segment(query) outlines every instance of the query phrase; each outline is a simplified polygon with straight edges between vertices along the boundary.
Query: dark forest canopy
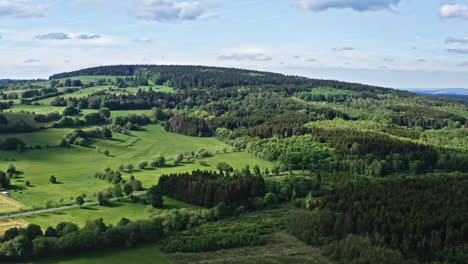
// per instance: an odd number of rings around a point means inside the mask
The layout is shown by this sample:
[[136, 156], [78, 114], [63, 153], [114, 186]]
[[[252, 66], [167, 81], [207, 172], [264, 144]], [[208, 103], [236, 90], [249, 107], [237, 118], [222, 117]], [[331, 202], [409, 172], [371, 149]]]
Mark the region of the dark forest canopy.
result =
[[[181, 89], [188, 88], [184, 81], [189, 79], [191, 88], [197, 87], [204, 88], [223, 88], [235, 86], [250, 85], [263, 85], [267, 84], [278, 85], [308, 85], [316, 87], [323, 86], [337, 88], [345, 88], [354, 90], [371, 92], [375, 91], [384, 92], [389, 89], [385, 88], [354, 83], [343, 82], [332, 80], [322, 80], [296, 76], [289, 76], [281, 74], [268, 72], [231, 68], [199, 66], [169, 65], [116, 65], [114, 66], [101, 66], [52, 75], [50, 79], [54, 79], [67, 78], [79, 76], [93, 76], [97, 75], [106, 76], [132, 76], [136, 75], [138, 71], [143, 69], [148, 71], [157, 75], [156, 80], [160, 83], [171, 81], [172, 86]], [[408, 92], [399, 91], [403, 94]]]

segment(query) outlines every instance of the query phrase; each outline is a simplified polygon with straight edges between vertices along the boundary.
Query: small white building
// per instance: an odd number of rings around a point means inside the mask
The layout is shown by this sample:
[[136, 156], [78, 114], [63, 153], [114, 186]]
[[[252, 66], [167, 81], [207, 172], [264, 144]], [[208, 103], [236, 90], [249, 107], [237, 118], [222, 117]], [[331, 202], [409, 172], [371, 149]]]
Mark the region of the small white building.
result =
[[1, 194], [6, 196], [10, 196], [9, 192], [3, 191], [1, 193], [0, 191]]

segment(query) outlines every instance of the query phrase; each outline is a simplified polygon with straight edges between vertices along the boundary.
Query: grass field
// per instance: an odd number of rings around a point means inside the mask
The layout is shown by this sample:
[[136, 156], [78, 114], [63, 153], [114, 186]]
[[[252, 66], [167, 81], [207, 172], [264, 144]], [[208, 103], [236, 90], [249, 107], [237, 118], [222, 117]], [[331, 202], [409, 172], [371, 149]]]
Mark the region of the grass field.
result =
[[[37, 132], [25, 133], [13, 133], [1, 134], [1, 138], [8, 138], [13, 137], [17, 138], [21, 140], [28, 146], [47, 146], [45, 145], [53, 146], [57, 146], [60, 142], [64, 135], [74, 130], [73, 129], [63, 128], [50, 128], [52, 129], [42, 130]], [[0, 157], [1, 159], [1, 154]]]
[[[148, 205], [132, 203], [130, 199], [126, 198], [119, 202], [114, 202], [112, 207], [107, 207], [95, 205], [91, 206], [86, 206], [82, 208], [75, 208], [40, 214], [21, 217], [20, 219], [33, 224], [38, 224], [44, 229], [50, 226], [54, 226], [61, 222], [72, 222], [82, 226], [90, 219], [95, 219], [102, 218], [107, 225], [114, 225], [123, 217], [133, 220], [145, 219], [149, 217], [149, 212], [147, 211]], [[164, 209], [178, 209], [182, 208], [199, 209], [200, 207], [185, 203], [165, 197], [164, 198]]]
[[55, 112], [62, 113], [65, 108], [66, 107], [57, 107], [46, 104], [36, 105], [26, 105], [23, 104], [19, 105], [15, 105], [10, 109], [6, 110], [8, 111], [17, 112], [27, 112], [39, 114], [44, 114], [52, 112]]
[[[85, 193], [90, 200], [93, 194], [111, 186], [108, 182], [94, 178], [94, 173], [108, 167], [115, 169], [121, 164], [132, 164], [136, 166], [140, 161], [149, 160], [158, 155], [165, 155], [169, 165], [175, 155], [185, 152], [197, 151], [203, 148], [211, 152], [221, 152], [224, 148], [231, 149], [227, 145], [214, 138], [197, 138], [166, 132], [163, 127], [155, 125], [147, 126], [147, 131], [132, 132], [132, 136], [114, 133], [114, 140], [99, 140], [91, 147], [49, 148], [51, 149], [29, 150], [22, 153], [12, 152], [0, 152], [0, 169], [5, 170], [11, 162], [18, 170], [24, 173], [18, 178], [12, 180], [12, 184], [17, 187], [11, 193], [13, 198], [29, 207], [43, 207], [47, 200], [65, 204], [73, 202], [72, 198]], [[129, 178], [131, 174], [143, 182], [143, 186], [147, 188], [157, 183], [158, 177], [164, 173], [189, 171], [197, 169], [215, 169], [218, 162], [225, 161], [238, 170], [247, 165], [258, 165], [262, 168], [269, 167], [273, 165], [246, 152], [220, 153], [205, 160], [209, 166], [202, 166], [196, 161], [192, 163], [183, 163], [177, 167], [169, 166], [162, 168], [154, 169], [134, 170], [130, 173], [123, 173], [123, 178]], [[49, 184], [50, 175], [56, 175], [59, 184]], [[47, 141], [56, 141], [51, 132]], [[110, 151], [110, 156], [106, 156], [102, 153], [105, 149]], [[29, 188], [25, 184], [26, 179], [32, 184]], [[57, 132], [56, 136], [60, 136], [59, 140], [63, 135]], [[5, 158], [16, 161], [4, 161]], [[97, 148], [101, 148], [101, 152], [97, 152]]]
[[[98, 80], [102, 79], [115, 81], [117, 77], [118, 76], [78, 76], [74, 77], [68, 78], [55, 79], [60, 82], [64, 81], [68, 79], [75, 80], [80, 80], [85, 84], [87, 84], [94, 80]], [[33, 85], [37, 85], [41, 86], [48, 87], [50, 86], [50, 82], [48, 79], [47, 81], [43, 81], [32, 83]]]
[[[20, 123], [26, 124], [32, 127], [37, 127], [37, 123], [33, 120], [33, 116], [29, 114], [24, 113], [4, 112], [1, 114], [3, 115], [7, 118], [8, 122], [9, 123], [5, 126], [8, 127], [13, 127]], [[0, 134], [0, 138], [3, 138], [3, 134]]]
[[108, 263], [117, 264], [129, 264], [133, 263], [140, 264], [170, 264], [175, 263], [160, 251], [157, 245], [152, 244], [132, 249], [111, 250], [105, 251], [101, 251], [61, 257], [48, 258], [36, 261], [14, 262], [16, 264], [110, 264]]
[[17, 211], [25, 207], [26, 206], [14, 200], [3, 195], [0, 195], [0, 213], [4, 213], [8, 212]]
[[0, 235], [3, 235], [8, 229], [15, 228], [23, 228], [28, 226], [28, 223], [25, 221], [21, 219], [9, 219], [7, 220], [0, 220]]

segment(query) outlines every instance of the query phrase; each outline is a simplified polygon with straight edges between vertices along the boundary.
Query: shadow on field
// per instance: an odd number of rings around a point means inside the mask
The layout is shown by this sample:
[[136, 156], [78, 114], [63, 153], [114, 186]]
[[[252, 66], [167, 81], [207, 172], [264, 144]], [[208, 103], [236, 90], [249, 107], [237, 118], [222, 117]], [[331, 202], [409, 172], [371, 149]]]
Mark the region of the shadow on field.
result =
[[67, 214], [63, 212], [53, 211], [52, 214], [57, 215], [64, 215]]
[[110, 138], [112, 139], [107, 139], [107, 140], [121, 142], [126, 142], [124, 140], [120, 139]]
[[17, 191], [21, 191], [27, 189], [23, 186], [11, 185], [8, 187], [8, 190]]
[[90, 207], [84, 206], [79, 208], [81, 209], [93, 211], [99, 210], [98, 209], [94, 207]]

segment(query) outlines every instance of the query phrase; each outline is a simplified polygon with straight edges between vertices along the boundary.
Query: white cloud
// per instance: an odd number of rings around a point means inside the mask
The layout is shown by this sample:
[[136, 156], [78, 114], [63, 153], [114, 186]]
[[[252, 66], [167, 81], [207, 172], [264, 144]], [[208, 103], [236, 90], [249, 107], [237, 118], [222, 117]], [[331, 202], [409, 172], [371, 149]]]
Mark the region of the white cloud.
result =
[[245, 60], [256, 61], [271, 61], [272, 59], [272, 57], [262, 53], [249, 54], [231, 53], [233, 54], [224, 55], [220, 55], [218, 58], [218, 59], [223, 60], [230, 60], [241, 61]]
[[446, 4], [448, 5], [443, 5], [440, 9], [440, 17], [448, 19], [449, 18], [457, 18], [468, 19], [468, 6], [460, 5], [454, 4], [456, 5], [452, 5]]
[[149, 43], [153, 42], [153, 39], [148, 37], [144, 37], [142, 38], [138, 38], [133, 40], [133, 42], [142, 43]]
[[352, 51], [356, 49], [352, 47], [336, 47], [332, 49], [334, 50], [332, 51]]
[[451, 53], [460, 54], [468, 54], [468, 49], [456, 48], [452, 49], [447, 49], [447, 52]]
[[130, 15], [138, 19], [149, 21], [167, 22], [189, 20], [196, 20], [202, 17], [208, 10], [218, 6], [218, 2], [214, 0], [185, 1], [167, 0], [140, 0], [135, 8], [130, 9]]
[[40, 62], [40, 60], [31, 58], [32, 59], [28, 59], [23, 62], [25, 63], [35, 63]]
[[36, 36], [35, 39], [43, 41], [48, 41], [48, 43], [65, 44], [97, 44], [95, 45], [104, 44], [109, 44], [115, 42], [113, 38], [108, 36], [103, 36], [98, 34], [84, 33], [74, 33], [54, 32], [42, 34]]
[[60, 32], [50, 32], [52, 33], [48, 33], [36, 36], [36, 39], [43, 40], [63, 40], [70, 39], [70, 37], [68, 34]]
[[262, 48], [254, 47], [240, 47], [238, 48], [234, 48], [226, 49], [222, 50], [221, 55], [218, 56], [218, 60], [244, 61], [255, 61], [259, 62], [266, 61], [271, 61], [272, 57], [266, 54], [266, 50]]
[[12, 0], [0, 0], [0, 17], [30, 18], [35, 17], [42, 17], [45, 15], [46, 9], [45, 7], [37, 3], [30, 3], [34, 1]]
[[96, 39], [101, 38], [101, 36], [96, 34], [81, 34], [76, 37], [77, 39], [86, 40]]
[[461, 38], [449, 37], [448, 37], [445, 42], [448, 44], [467, 44], [468, 42], [468, 37]]
[[307, 10], [316, 11], [324, 11], [330, 9], [344, 9], [348, 8], [357, 11], [365, 11], [390, 10], [394, 10], [401, 0], [296, 0], [297, 5], [302, 8]]

